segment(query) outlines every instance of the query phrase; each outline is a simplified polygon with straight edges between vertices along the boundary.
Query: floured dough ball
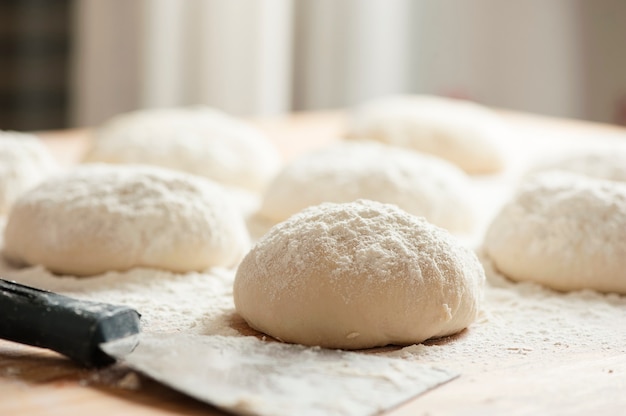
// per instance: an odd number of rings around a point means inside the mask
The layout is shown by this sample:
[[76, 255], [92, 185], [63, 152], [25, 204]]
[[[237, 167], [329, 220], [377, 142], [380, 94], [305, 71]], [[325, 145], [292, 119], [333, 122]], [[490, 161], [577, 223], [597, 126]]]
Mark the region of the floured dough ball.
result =
[[0, 131], [0, 214], [7, 214], [15, 200], [23, 193], [39, 183], [50, 175], [57, 172], [59, 167], [47, 149], [35, 135], [10, 131]]
[[578, 151], [545, 159], [537, 163], [531, 170], [530, 174], [534, 174], [540, 172], [550, 170], [559, 170], [572, 172], [596, 178], [613, 180], [618, 181], [626, 181], [626, 147], [622, 146], [613, 146], [609, 147], [605, 147]]
[[224, 194], [220, 186], [202, 178], [156, 167], [133, 166], [85, 165], [67, 174], [45, 182], [21, 197], [16, 203], [9, 217], [6, 229], [4, 254], [10, 260], [31, 265], [40, 264], [57, 273], [75, 275], [92, 275], [114, 270], [121, 271], [136, 267], [150, 267], [178, 272], [199, 271], [214, 266], [234, 266], [249, 247], [249, 239], [243, 219]]
[[501, 171], [505, 165], [505, 159], [501, 144], [509, 134], [503, 120], [493, 111], [474, 102], [430, 96], [421, 96], [399, 95], [374, 100], [357, 107], [353, 113], [348, 129], [348, 138], [373, 139], [394, 145], [407, 147], [419, 151], [429, 153], [448, 160], [471, 174], [491, 173]]
[[327, 203], [309, 208], [272, 228], [243, 259], [237, 272], [234, 285], [234, 299], [237, 312], [254, 328], [282, 341], [333, 348], [358, 349], [394, 344], [405, 345], [456, 333], [467, 327], [476, 317], [482, 294], [484, 272], [474, 253], [464, 247], [447, 232], [390, 204], [360, 200], [355, 202], [339, 204]]
[[515, 281], [531, 281], [562, 291], [590, 289], [606, 292], [626, 293], [626, 184], [608, 180], [596, 179], [565, 172], [546, 172], [532, 177], [523, 183], [519, 192], [498, 214], [488, 229], [484, 243], [486, 252], [500, 272]]
[[302, 156], [284, 168], [268, 187], [264, 195], [259, 214], [275, 222], [282, 221], [305, 208], [325, 202], [349, 202], [359, 199], [366, 199], [395, 204], [409, 213], [425, 217], [428, 221], [452, 231], [459, 232], [470, 231], [473, 225], [474, 215], [469, 177], [455, 166], [439, 158], [370, 141], [354, 141], [341, 143]]
[[150, 164], [204, 176], [226, 185], [238, 187], [257, 192], [261, 190], [279, 169], [281, 163], [276, 149], [264, 134], [244, 122], [212, 108], [204, 107], [192, 107], [188, 108], [142, 110], [117, 116], [98, 129], [92, 147], [85, 157], [85, 161], [123, 164], [130, 163]]

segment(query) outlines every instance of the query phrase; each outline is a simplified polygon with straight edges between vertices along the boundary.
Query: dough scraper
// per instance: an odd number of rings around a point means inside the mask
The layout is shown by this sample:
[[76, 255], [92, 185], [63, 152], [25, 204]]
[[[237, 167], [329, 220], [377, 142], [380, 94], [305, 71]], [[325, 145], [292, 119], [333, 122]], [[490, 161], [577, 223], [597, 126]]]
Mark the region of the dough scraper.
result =
[[100, 367], [120, 360], [129, 367], [189, 396], [235, 414], [256, 415], [342, 415], [355, 416], [380, 414], [456, 377], [456, 373], [410, 361], [362, 352], [351, 352], [281, 343], [249, 336], [226, 336], [171, 333], [141, 333], [140, 328], [140, 314], [132, 308], [81, 300], [0, 279], [0, 337], [12, 341], [54, 350], [87, 367]]

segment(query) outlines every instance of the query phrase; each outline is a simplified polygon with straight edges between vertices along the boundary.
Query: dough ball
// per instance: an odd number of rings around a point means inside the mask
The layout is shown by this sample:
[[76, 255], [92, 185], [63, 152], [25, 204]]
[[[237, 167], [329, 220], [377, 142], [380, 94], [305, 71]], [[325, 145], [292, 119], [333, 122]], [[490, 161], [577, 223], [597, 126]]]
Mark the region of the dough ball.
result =
[[36, 185], [49, 176], [57, 171], [59, 167], [47, 149], [35, 135], [10, 131], [0, 131], [0, 214], [7, 214], [15, 200], [23, 193]]
[[596, 178], [626, 182], [626, 147], [622, 146], [614, 146], [583, 150], [578, 151], [545, 159], [537, 163], [531, 170], [530, 175], [549, 170], [558, 170], [567, 171]]
[[234, 266], [249, 247], [249, 237], [242, 217], [232, 205], [218, 185], [199, 177], [155, 167], [135, 166], [85, 165], [67, 174], [45, 182], [21, 197], [14, 206], [5, 229], [5, 256], [16, 263], [40, 264], [57, 273], [75, 275], [92, 275], [114, 270], [121, 271], [136, 267], [150, 267], [178, 272], [199, 271], [214, 266]]
[[333, 348], [358, 349], [394, 344], [406, 345], [453, 334], [467, 327], [476, 317], [482, 294], [484, 272], [475, 255], [447, 232], [390, 204], [360, 200], [341, 204], [327, 203], [309, 208], [272, 228], [243, 259], [237, 272], [234, 285], [234, 299], [237, 312], [254, 328], [282, 341]]
[[528, 179], [513, 200], [503, 207], [488, 229], [484, 243], [486, 252], [498, 270], [513, 280], [535, 282], [560, 291], [591, 289], [603, 292], [626, 293], [626, 184], [602, 179], [594, 179], [566, 172], [547, 172]]
[[275, 222], [282, 221], [305, 208], [325, 202], [349, 202], [359, 199], [368, 199], [395, 204], [409, 213], [425, 217], [428, 221], [455, 232], [471, 231], [474, 220], [469, 179], [464, 172], [446, 161], [432, 156], [369, 141], [351, 141], [342, 143], [304, 155], [284, 168], [266, 189], [259, 214]]
[[355, 109], [348, 130], [348, 138], [371, 139], [432, 154], [452, 162], [470, 174], [491, 173], [501, 171], [506, 163], [501, 144], [509, 134], [503, 121], [495, 112], [478, 104], [467, 101], [430, 96], [417, 96], [401, 95], [382, 98], [366, 103]]
[[204, 176], [226, 185], [243, 188], [257, 192], [261, 190], [280, 168], [281, 163], [277, 151], [271, 142], [259, 131], [243, 122], [224, 113], [207, 107], [143, 110], [119, 115], [99, 128], [92, 146], [84, 160], [88, 162], [99, 162], [123, 164], [130, 163], [150, 164]]

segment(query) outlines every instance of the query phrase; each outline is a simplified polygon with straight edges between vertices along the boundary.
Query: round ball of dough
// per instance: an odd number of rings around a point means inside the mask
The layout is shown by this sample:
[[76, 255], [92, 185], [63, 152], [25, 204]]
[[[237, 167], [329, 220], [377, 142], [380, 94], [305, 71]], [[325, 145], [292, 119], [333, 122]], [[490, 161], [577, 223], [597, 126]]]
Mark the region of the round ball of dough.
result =
[[21, 194], [30, 189], [58, 170], [58, 165], [47, 149], [36, 136], [30, 134], [7, 131], [0, 131], [0, 214], [7, 214], [13, 203]]
[[85, 157], [85, 161], [124, 164], [137, 163], [155, 165], [207, 177], [223, 184], [242, 188], [257, 192], [261, 190], [280, 168], [281, 162], [276, 149], [260, 131], [237, 119], [219, 111], [206, 107], [192, 107], [190, 108], [143, 110], [119, 115], [103, 125], [97, 131], [92, 147]]
[[121, 271], [136, 267], [150, 267], [178, 272], [197, 271], [214, 266], [234, 266], [249, 247], [249, 237], [242, 217], [225, 196], [220, 186], [195, 176], [154, 167], [131, 166], [85, 165], [67, 174], [45, 182], [22, 196], [15, 204], [6, 225], [4, 254], [10, 261], [33, 265], [39, 263], [55, 273], [75, 275], [92, 275], [114, 270]]
[[267, 188], [259, 211], [260, 215], [275, 222], [282, 221], [305, 208], [325, 202], [349, 202], [359, 199], [366, 199], [395, 204], [409, 213], [424, 217], [434, 224], [455, 232], [470, 231], [475, 221], [469, 179], [466, 174], [455, 166], [439, 158], [370, 141], [344, 142], [304, 155], [284, 168]]
[[390, 204], [360, 200], [341, 204], [327, 203], [309, 208], [272, 228], [250, 251], [239, 266], [234, 283], [234, 299], [237, 312], [254, 328], [282, 341], [333, 348], [358, 349], [394, 344], [405, 345], [456, 333], [467, 327], [476, 317], [482, 294], [484, 272], [475, 255], [447, 232]]
[[600, 179], [605, 179], [626, 182], [626, 147], [622, 146], [614, 146], [612, 147], [604, 147], [577, 151], [543, 160], [535, 165], [531, 170], [530, 174], [535, 174], [541, 172], [551, 170], [556, 170], [567, 171]]
[[348, 129], [348, 138], [369, 139], [377, 140], [394, 145], [408, 147], [414, 150], [432, 154], [452, 162], [470, 174], [491, 173], [504, 169], [505, 160], [501, 144], [508, 134], [504, 123], [495, 112], [478, 104], [467, 101], [430, 96], [405, 96], [401, 95], [382, 98], [365, 103], [354, 110]]
[[519, 192], [497, 215], [488, 229], [484, 244], [486, 252], [497, 269], [512, 280], [535, 282], [560, 291], [590, 289], [606, 292], [626, 293], [626, 236], [626, 185], [618, 182], [590, 178], [566, 172], [547, 172], [532, 177], [523, 183]]

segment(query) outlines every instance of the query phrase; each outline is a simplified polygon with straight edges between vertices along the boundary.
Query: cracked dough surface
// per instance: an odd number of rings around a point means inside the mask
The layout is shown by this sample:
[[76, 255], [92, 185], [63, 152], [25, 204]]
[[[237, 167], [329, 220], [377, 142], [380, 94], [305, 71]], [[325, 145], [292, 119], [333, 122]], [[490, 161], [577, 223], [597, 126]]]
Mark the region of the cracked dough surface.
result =
[[272, 228], [244, 258], [237, 271], [233, 292], [237, 311], [252, 327], [283, 341], [330, 348], [359, 349], [393, 344], [406, 345], [457, 333], [473, 322], [479, 310], [485, 276], [483, 269], [475, 255], [447, 232], [392, 205], [365, 200], [340, 204], [327, 203], [309, 208]]

